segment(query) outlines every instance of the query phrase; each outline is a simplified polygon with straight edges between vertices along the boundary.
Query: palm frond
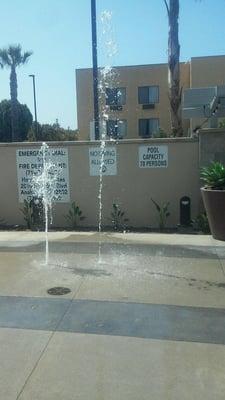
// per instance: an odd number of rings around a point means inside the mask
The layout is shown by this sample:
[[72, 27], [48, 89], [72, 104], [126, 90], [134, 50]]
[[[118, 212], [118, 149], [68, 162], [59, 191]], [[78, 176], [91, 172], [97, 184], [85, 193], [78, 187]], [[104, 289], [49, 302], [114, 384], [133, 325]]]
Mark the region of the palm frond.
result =
[[8, 53], [7, 49], [0, 49], [0, 60], [2, 67], [7, 66], [11, 66], [11, 61], [9, 56]]
[[25, 64], [33, 53], [32, 51], [26, 51], [22, 54], [22, 48], [20, 44], [17, 44], [13, 45], [9, 45], [8, 48], [0, 49], [0, 63], [4, 66], [10, 66], [10, 68], [13, 64], [15, 67]]
[[22, 64], [28, 63], [27, 62], [29, 58], [33, 53], [32, 51], [28, 51], [24, 52], [24, 53], [22, 57]]
[[169, 17], [169, 13], [170, 13], [168, 4], [166, 0], [164, 0], [164, 1], [167, 11]]
[[20, 64], [21, 63], [22, 55], [21, 53], [22, 49], [20, 45], [19, 44], [17, 45], [10, 45], [7, 50], [9, 56], [11, 60], [12, 64], [16, 65], [16, 66]]

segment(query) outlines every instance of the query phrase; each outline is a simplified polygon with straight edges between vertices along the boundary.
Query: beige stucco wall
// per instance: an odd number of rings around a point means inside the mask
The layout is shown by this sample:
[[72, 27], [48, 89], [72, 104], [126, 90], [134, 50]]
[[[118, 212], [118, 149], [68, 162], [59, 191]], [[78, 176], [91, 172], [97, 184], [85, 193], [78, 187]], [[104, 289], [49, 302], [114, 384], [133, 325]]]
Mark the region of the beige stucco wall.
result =
[[190, 81], [191, 87], [195, 88], [212, 86], [219, 85], [225, 85], [225, 77], [224, 73], [225, 69], [225, 55], [215, 56], [195, 57], [191, 58], [190, 75]]
[[[179, 201], [182, 196], [187, 195], [191, 197], [192, 203], [192, 218], [198, 213], [200, 196], [199, 189], [199, 175], [198, 142], [190, 139], [152, 139], [150, 140], [128, 140], [120, 141], [117, 145], [117, 176], [105, 176], [103, 180], [103, 223], [109, 225], [109, 217], [113, 202], [118, 202], [126, 212], [131, 226], [138, 227], [152, 227], [157, 225], [157, 214], [151, 201], [151, 197], [159, 203], [170, 201], [171, 216], [168, 221], [168, 226], [173, 226], [179, 223]], [[60, 147], [64, 146], [68, 149], [71, 201], [75, 200], [80, 206], [86, 218], [82, 225], [89, 226], [97, 226], [98, 218], [98, 203], [99, 177], [90, 176], [89, 169], [89, 148], [96, 146], [98, 142], [56, 142], [49, 145]], [[0, 144], [0, 181], [1, 185], [0, 208], [0, 216], [9, 224], [20, 224], [24, 223], [18, 200], [16, 157], [16, 149], [40, 147], [38, 143], [21, 143], [17, 144]], [[152, 169], [141, 169], [138, 165], [138, 147], [143, 144], [150, 145], [168, 145], [168, 168]], [[69, 204], [63, 203], [54, 205], [54, 226], [65, 226], [64, 215], [68, 212]], [[116, 145], [108, 141], [107, 146]]]
[[[116, 67], [117, 78], [116, 87], [126, 87], [126, 105], [124, 105], [122, 111], [107, 111], [110, 119], [123, 119], [127, 120], [127, 139], [138, 138], [138, 118], [159, 118], [160, 122], [160, 127], [166, 132], [170, 132], [170, 117], [168, 93], [168, 68], [167, 64], [152, 64], [152, 65]], [[92, 69], [77, 69], [76, 74], [77, 100], [77, 107], [79, 138], [81, 140], [89, 140], [90, 123], [93, 119], [93, 100], [92, 77]], [[156, 103], [154, 109], [146, 110], [142, 110], [142, 105], [138, 104], [138, 87], [143, 86], [155, 86], [159, 86], [159, 103]], [[181, 85], [184, 89], [190, 87], [190, 67], [189, 63], [180, 63], [181, 79]], [[184, 125], [186, 132], [189, 126], [189, 122], [185, 120]]]
[[204, 129], [199, 132], [199, 162], [201, 167], [207, 166], [215, 161], [221, 162], [225, 165], [225, 128], [217, 129], [210, 129]]

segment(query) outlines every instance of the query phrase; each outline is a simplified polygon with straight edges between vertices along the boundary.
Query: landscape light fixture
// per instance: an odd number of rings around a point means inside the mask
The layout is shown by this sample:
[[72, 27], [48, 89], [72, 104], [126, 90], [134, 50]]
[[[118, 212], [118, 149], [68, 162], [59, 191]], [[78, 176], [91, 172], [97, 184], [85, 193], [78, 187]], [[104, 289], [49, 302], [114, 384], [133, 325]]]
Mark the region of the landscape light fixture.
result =
[[35, 119], [35, 123], [36, 139], [37, 137], [38, 132], [37, 117], [37, 112], [36, 97], [35, 81], [35, 75], [33, 74], [29, 74], [29, 77], [31, 77], [33, 81], [33, 89], [34, 105]]
[[92, 49], [93, 71], [93, 89], [94, 111], [94, 122], [95, 140], [99, 140], [100, 136], [99, 129], [99, 108], [98, 87], [98, 69], [97, 48], [97, 30], [96, 9], [96, 0], [91, 0], [91, 12], [92, 34]]

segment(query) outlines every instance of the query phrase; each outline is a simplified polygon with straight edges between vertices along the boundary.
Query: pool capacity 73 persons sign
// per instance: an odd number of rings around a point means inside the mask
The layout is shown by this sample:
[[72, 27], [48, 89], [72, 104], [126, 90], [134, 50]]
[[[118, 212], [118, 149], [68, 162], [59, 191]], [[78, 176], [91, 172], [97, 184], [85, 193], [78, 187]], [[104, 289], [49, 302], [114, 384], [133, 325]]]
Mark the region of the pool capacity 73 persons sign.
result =
[[[19, 191], [19, 202], [23, 202], [25, 200], [31, 200], [33, 197], [32, 184], [33, 186], [32, 178], [42, 173], [43, 167], [43, 159], [40, 148], [23, 148], [16, 151], [17, 163], [18, 193]], [[69, 182], [68, 159], [68, 149], [55, 147], [49, 147], [47, 161], [51, 161], [56, 168], [59, 172], [56, 183], [55, 194], [55, 202], [70, 202]]]
[[107, 176], [117, 175], [117, 158], [116, 147], [114, 146], [107, 146], [103, 149], [100, 147], [90, 147], [89, 150], [89, 160], [90, 172], [90, 176], [99, 176], [100, 174], [101, 164], [102, 162], [102, 174], [105, 176], [109, 175]]
[[167, 168], [168, 166], [168, 146], [164, 145], [152, 145], [150, 146], [146, 145], [142, 145], [140, 146], [139, 147], [139, 167], [142, 168]]

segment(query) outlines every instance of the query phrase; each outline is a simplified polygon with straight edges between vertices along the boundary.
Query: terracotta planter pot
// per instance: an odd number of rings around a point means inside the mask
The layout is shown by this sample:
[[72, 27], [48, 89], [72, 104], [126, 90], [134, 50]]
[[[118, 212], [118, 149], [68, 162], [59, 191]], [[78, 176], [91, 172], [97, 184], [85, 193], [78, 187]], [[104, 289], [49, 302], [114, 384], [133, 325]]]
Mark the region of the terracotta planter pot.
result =
[[216, 239], [225, 241], [225, 190], [212, 190], [204, 188], [201, 188], [202, 197], [208, 218], [212, 236]]

